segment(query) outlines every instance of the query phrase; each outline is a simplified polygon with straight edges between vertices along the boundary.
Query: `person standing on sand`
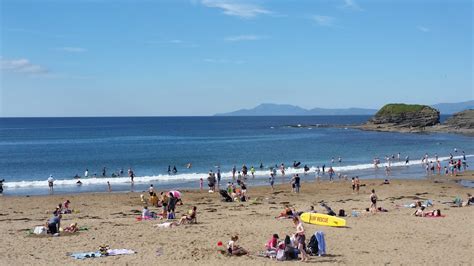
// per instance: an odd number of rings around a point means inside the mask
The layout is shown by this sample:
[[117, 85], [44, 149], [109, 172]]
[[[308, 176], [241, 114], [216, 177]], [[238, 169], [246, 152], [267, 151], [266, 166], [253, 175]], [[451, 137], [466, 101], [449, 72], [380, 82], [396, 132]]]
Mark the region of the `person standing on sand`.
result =
[[299, 193], [300, 191], [300, 178], [298, 174], [296, 174], [294, 178], [295, 190], [296, 193]]
[[356, 190], [357, 194], [359, 194], [360, 186], [360, 181], [358, 176], [355, 177], [355, 182]]
[[52, 175], [50, 175], [47, 181], [48, 181], [48, 184], [50, 193], [53, 193], [54, 181], [54, 179]]
[[293, 222], [296, 228], [295, 237], [296, 237], [297, 247], [300, 252], [301, 256], [301, 261], [303, 262], [308, 260], [308, 258], [306, 252], [304, 248], [305, 242], [305, 231], [302, 223], [298, 217], [293, 217]]
[[374, 189], [372, 189], [372, 194], [371, 192], [370, 199], [371, 203], [370, 208], [371, 213], [375, 214], [377, 211], [377, 205], [376, 207], [377, 199], [378, 199]]
[[272, 171], [271, 169], [270, 174], [269, 182], [272, 189], [272, 191], [274, 191], [274, 187], [275, 175], [273, 173], [273, 169]]
[[250, 171], [253, 179], [254, 177], [255, 179], [255, 170], [254, 166], [251, 166]]

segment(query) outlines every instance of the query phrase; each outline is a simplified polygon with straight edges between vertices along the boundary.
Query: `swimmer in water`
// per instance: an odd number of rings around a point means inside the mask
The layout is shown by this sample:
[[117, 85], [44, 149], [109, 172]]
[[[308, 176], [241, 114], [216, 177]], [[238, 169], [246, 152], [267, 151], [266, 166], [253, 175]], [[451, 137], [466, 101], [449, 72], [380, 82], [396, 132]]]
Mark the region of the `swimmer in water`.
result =
[[187, 169], [190, 169], [192, 166], [191, 162], [190, 164], [189, 162], [186, 166]]

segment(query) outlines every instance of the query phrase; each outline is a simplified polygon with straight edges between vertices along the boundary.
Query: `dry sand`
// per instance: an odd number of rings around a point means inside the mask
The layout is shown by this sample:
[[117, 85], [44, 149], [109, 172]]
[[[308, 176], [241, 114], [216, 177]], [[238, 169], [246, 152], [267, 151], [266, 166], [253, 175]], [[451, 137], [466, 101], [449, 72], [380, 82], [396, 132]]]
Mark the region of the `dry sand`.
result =
[[[347, 217], [347, 228], [335, 228], [311, 225], [305, 225], [308, 239], [316, 230], [324, 231], [326, 238], [328, 255], [324, 257], [311, 257], [309, 263], [368, 264], [428, 264], [473, 265], [474, 207], [453, 208], [441, 203], [459, 196], [466, 198], [466, 192], [473, 192], [473, 188], [464, 188], [454, 182], [454, 178], [441, 177], [428, 180], [393, 180], [390, 185], [381, 185], [382, 180], [361, 180], [366, 186], [361, 188], [360, 194], [352, 194], [350, 181], [303, 183], [301, 194], [293, 194], [288, 184], [278, 186], [273, 193], [268, 187], [249, 188], [250, 202], [221, 203], [219, 193], [210, 194], [204, 191], [183, 191], [184, 206], [178, 206], [179, 217], [193, 205], [198, 206], [198, 224], [181, 226], [170, 229], [159, 229], [152, 226], [160, 221], [137, 222], [135, 218], [142, 207], [139, 197], [140, 193], [102, 193], [24, 197], [0, 197], [1, 265], [13, 265], [109, 264], [128, 265], [157, 263], [163, 265], [182, 265], [197, 264], [201, 265], [244, 264], [294, 264], [295, 262], [278, 262], [255, 256], [274, 232], [282, 236], [295, 232], [291, 220], [274, 220], [286, 203], [304, 211], [311, 205], [322, 211], [317, 203], [324, 199], [334, 210], [343, 209], [350, 214], [352, 209], [362, 210], [369, 206], [370, 189], [374, 188], [379, 198], [379, 205], [390, 211], [373, 215], [365, 214], [360, 217]], [[81, 212], [63, 216], [62, 226], [78, 221], [79, 226], [88, 226], [91, 230], [68, 236], [52, 237], [28, 236], [25, 230], [44, 223], [56, 205], [70, 198], [73, 208]], [[95, 258], [82, 261], [66, 256], [66, 252], [93, 251], [103, 244], [108, 244], [112, 248], [125, 248], [137, 251], [135, 255]], [[423, 218], [411, 216], [415, 209], [399, 208], [395, 205], [410, 203], [415, 199], [431, 199], [446, 217], [442, 218]], [[251, 252], [252, 256], [228, 257], [218, 253], [216, 242], [221, 241], [227, 243], [232, 233], [238, 233], [240, 237], [239, 244]], [[472, 179], [473, 175], [471, 171], [461, 178]], [[156, 256], [156, 249], [161, 249], [162, 255]]]

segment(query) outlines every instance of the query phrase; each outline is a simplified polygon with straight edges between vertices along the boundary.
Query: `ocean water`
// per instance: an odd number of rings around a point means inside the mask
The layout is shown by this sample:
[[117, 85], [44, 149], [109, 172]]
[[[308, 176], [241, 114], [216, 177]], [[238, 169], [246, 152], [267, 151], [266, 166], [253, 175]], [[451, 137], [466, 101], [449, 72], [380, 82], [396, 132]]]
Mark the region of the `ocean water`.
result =
[[[391, 178], [424, 177], [424, 171], [418, 160], [427, 152], [432, 158], [436, 152], [444, 160], [451, 153], [459, 157], [463, 151], [469, 156], [474, 153], [473, 138], [459, 135], [447, 134], [412, 134], [369, 132], [339, 127], [294, 128], [287, 125], [327, 124], [340, 125], [361, 123], [367, 120], [369, 116], [304, 116], [300, 117], [127, 117], [105, 118], [0, 118], [0, 179], [5, 178], [4, 195], [48, 194], [47, 178], [52, 174], [55, 179], [55, 193], [68, 193], [102, 191], [107, 189], [107, 180], [111, 183], [113, 191], [142, 191], [152, 183], [159, 189], [180, 188], [198, 188], [201, 177], [206, 185], [207, 172], [220, 165], [225, 182], [230, 179], [232, 166], [236, 165], [238, 169], [244, 164], [257, 168], [257, 177], [249, 182], [253, 184], [267, 184], [269, 167], [283, 163], [290, 167], [295, 160], [312, 167], [312, 173], [302, 179], [314, 179], [314, 166], [331, 165], [331, 158], [335, 158], [334, 169], [349, 176], [358, 175], [364, 178], [385, 178], [384, 169], [375, 170], [372, 164], [373, 157], [380, 157], [383, 163], [386, 155], [401, 153], [402, 160], [409, 154], [412, 161], [410, 167], [405, 167], [403, 162], [394, 164]], [[82, 186], [76, 185], [75, 175], [84, 176], [85, 169], [89, 169], [89, 178], [81, 178]], [[129, 167], [134, 170], [136, 177], [133, 186], [126, 175]], [[289, 174], [303, 170], [289, 168], [287, 177], [277, 178], [277, 182], [287, 182]], [[177, 167], [178, 174], [168, 175], [168, 165]], [[111, 173], [124, 169], [124, 176], [111, 178]], [[107, 169], [105, 178], [101, 177], [103, 166]], [[185, 166], [189, 163], [193, 164], [189, 170]], [[259, 169], [260, 162], [264, 165], [264, 169]], [[340, 155], [343, 163], [337, 162]], [[456, 147], [459, 153], [453, 152]]]

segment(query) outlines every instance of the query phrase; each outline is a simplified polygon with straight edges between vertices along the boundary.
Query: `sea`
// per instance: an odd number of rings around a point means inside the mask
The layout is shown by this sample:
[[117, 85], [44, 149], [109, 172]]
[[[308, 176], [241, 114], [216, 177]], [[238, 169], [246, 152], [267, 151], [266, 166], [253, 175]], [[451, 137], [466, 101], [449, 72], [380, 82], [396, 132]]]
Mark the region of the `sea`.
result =
[[[314, 181], [316, 177], [315, 170], [317, 166], [333, 167], [336, 172], [349, 178], [356, 175], [362, 178], [387, 178], [384, 168], [385, 157], [395, 155], [395, 160], [391, 161], [392, 170], [388, 178], [428, 178], [419, 160], [427, 153], [432, 161], [437, 153], [444, 166], [451, 153], [459, 159], [464, 151], [469, 161], [474, 153], [474, 138], [461, 135], [437, 133], [419, 134], [372, 132], [349, 128], [343, 125], [358, 124], [367, 121], [370, 116], [271, 116], [267, 117], [104, 117], [70, 118], [0, 118], [0, 179], [4, 179], [4, 195], [39, 195], [50, 194], [47, 179], [51, 174], [55, 179], [54, 193], [106, 192], [109, 181], [113, 192], [144, 191], [152, 184], [159, 190], [199, 188], [201, 178], [206, 182], [209, 171], [216, 172], [219, 166], [222, 173], [222, 186], [232, 181], [231, 169], [235, 165], [238, 170], [245, 164], [249, 168], [254, 165], [257, 176], [248, 178], [249, 185], [268, 185], [269, 168], [284, 163], [287, 168], [285, 176], [277, 176], [276, 183], [287, 183], [293, 174], [300, 173], [303, 180]], [[301, 162], [301, 166], [307, 165], [311, 169], [308, 175], [303, 175], [303, 168], [292, 168], [294, 161]], [[136, 176], [133, 184], [126, 173], [130, 167]], [[382, 164], [376, 170], [372, 162], [375, 157], [379, 157]], [[168, 166], [177, 168], [177, 173], [168, 173]], [[112, 173], [119, 174], [123, 169], [123, 175], [112, 178]], [[405, 156], [410, 157], [410, 163], [405, 165]], [[329, 178], [327, 174], [320, 178], [325, 181]], [[87, 168], [89, 173], [88, 177], [83, 177]], [[401, 161], [396, 160], [400, 152]]]

